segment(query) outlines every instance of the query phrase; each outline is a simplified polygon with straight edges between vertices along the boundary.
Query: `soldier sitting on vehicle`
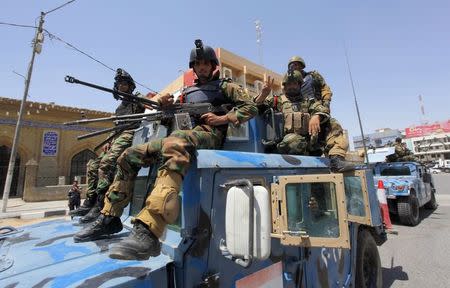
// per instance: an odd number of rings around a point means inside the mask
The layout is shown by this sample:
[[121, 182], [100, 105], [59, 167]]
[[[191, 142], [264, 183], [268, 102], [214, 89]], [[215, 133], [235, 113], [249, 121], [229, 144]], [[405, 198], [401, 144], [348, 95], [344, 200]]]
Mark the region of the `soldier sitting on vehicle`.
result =
[[284, 75], [283, 84], [283, 88], [284, 94], [277, 96], [272, 96], [266, 99], [271, 90], [271, 85], [266, 85], [265, 89], [253, 100], [258, 104], [263, 104], [283, 113], [284, 117], [284, 137], [276, 146], [277, 153], [286, 154], [320, 156], [324, 154], [331, 159], [330, 166], [333, 171], [341, 171], [351, 168], [345, 164], [345, 156], [348, 149], [348, 143], [343, 136], [342, 128], [334, 122], [330, 121], [329, 109], [322, 104], [322, 100], [317, 98], [310, 86], [313, 83], [305, 83], [301, 73], [295, 70], [291, 70]]
[[[113, 180], [116, 164], [118, 158], [126, 148], [130, 147], [132, 143], [135, 127], [130, 126], [127, 130], [120, 132], [109, 142], [103, 146], [103, 151], [98, 158], [90, 160], [87, 164], [87, 172], [88, 186], [85, 200], [82, 206], [70, 213], [71, 216], [85, 216], [80, 219], [80, 223], [86, 223], [94, 221], [100, 214], [101, 209], [103, 208], [105, 195], [109, 187]], [[132, 93], [136, 86], [132, 77], [124, 69], [117, 69], [115, 78], [114, 89], [126, 93]], [[123, 100], [116, 110], [115, 116], [143, 113], [146, 107], [139, 103], [133, 103]]]
[[394, 144], [395, 149], [395, 153], [391, 154], [386, 157], [386, 162], [400, 162], [417, 161], [417, 159], [415, 155], [406, 147], [406, 143], [402, 143], [402, 139], [398, 136], [395, 140], [395, 146]]
[[[182, 98], [185, 103], [211, 103], [214, 107], [218, 108], [225, 104], [229, 104], [235, 108], [226, 113], [206, 113], [196, 122], [192, 130], [175, 130], [167, 137], [129, 148], [119, 157], [117, 170], [114, 181], [110, 187], [105, 198], [105, 205], [100, 216], [92, 226], [81, 231], [74, 236], [75, 241], [89, 241], [97, 239], [109, 234], [120, 232], [122, 228], [120, 217], [124, 208], [129, 202], [132, 196], [132, 190], [137, 173], [141, 167], [155, 163], [158, 158], [162, 156], [163, 165], [159, 168], [153, 190], [147, 198], [145, 207], [141, 210], [133, 221], [134, 227], [130, 235], [111, 249], [110, 257], [120, 259], [146, 259], [150, 256], [157, 256], [160, 252], [160, 244], [158, 238], [162, 236], [167, 224], [174, 223], [178, 217], [179, 205], [178, 194], [181, 188], [182, 180], [195, 156], [196, 149], [217, 149], [221, 147], [226, 136], [228, 122], [236, 125], [246, 122], [257, 114], [257, 109], [248, 94], [239, 86], [230, 82], [219, 79], [219, 74], [214, 72], [219, 64], [217, 57], [213, 49], [208, 46], [203, 46], [201, 40], [195, 40], [196, 47], [191, 51], [189, 65], [194, 71], [198, 79], [195, 85], [186, 89]], [[173, 95], [157, 95], [151, 100], [156, 100], [164, 107], [170, 106], [173, 102]]]

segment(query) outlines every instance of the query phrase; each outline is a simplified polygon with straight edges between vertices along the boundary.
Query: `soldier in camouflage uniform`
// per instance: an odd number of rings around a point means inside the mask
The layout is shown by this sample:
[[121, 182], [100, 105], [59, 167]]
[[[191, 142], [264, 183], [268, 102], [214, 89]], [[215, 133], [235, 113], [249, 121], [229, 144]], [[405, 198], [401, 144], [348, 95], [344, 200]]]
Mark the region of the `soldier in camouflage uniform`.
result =
[[[166, 225], [176, 221], [179, 211], [179, 205], [178, 194], [184, 177], [194, 157], [197, 149], [217, 149], [221, 147], [226, 135], [228, 123], [239, 124], [245, 122], [257, 114], [257, 109], [249, 95], [239, 86], [228, 81], [219, 79], [219, 73], [213, 73], [219, 64], [214, 50], [208, 46], [203, 47], [202, 41], [196, 40], [196, 47], [191, 51], [189, 67], [193, 69], [198, 79], [195, 85], [186, 89], [183, 94], [182, 100], [187, 103], [211, 103], [214, 107], [219, 107], [224, 104], [228, 104], [235, 108], [226, 113], [207, 113], [201, 116], [201, 120], [197, 122], [192, 130], [180, 130], [174, 131], [167, 137], [129, 148], [118, 158], [118, 169], [113, 183], [109, 188], [102, 214], [91, 228], [83, 230], [75, 235], [75, 241], [88, 241], [96, 239], [105, 235], [119, 232], [122, 228], [120, 217], [124, 208], [130, 201], [134, 180], [140, 168], [156, 162], [160, 155], [164, 164], [159, 168], [153, 190], [146, 200], [146, 205], [134, 219], [134, 227], [131, 234], [111, 249], [110, 257], [121, 259], [146, 259], [150, 256], [154, 256], [160, 254], [160, 244], [158, 238], [162, 236]], [[156, 95], [153, 99], [157, 101], [164, 107], [173, 103], [173, 96], [167, 95]]]
[[284, 76], [283, 83], [283, 89], [284, 93], [280, 96], [272, 96], [261, 101], [265, 93], [262, 93], [254, 99], [259, 104], [263, 103], [269, 107], [273, 107], [284, 114], [284, 137], [277, 145], [277, 152], [284, 154], [291, 154], [317, 156], [324, 154], [330, 157], [331, 161], [331, 167], [333, 171], [341, 171], [346, 166], [344, 161], [348, 146], [347, 141], [343, 141], [342, 128], [333, 124], [330, 120], [329, 108], [323, 105], [321, 100], [315, 95], [310, 83], [305, 83], [301, 73], [295, 70], [292, 70]]
[[405, 143], [402, 143], [402, 139], [398, 136], [395, 141], [395, 146], [394, 144], [395, 150], [395, 161], [399, 162], [416, 161], [417, 161], [417, 159], [413, 153], [407, 148]]
[[[100, 214], [101, 209], [103, 208], [105, 195], [114, 177], [117, 159], [125, 149], [131, 146], [135, 127], [130, 127], [129, 130], [124, 131], [119, 134], [103, 147], [103, 151], [98, 158], [90, 160], [87, 165], [87, 171], [88, 187], [85, 201], [81, 207], [69, 214], [73, 216], [85, 216], [80, 219], [80, 223], [86, 223], [94, 221]], [[115, 80], [114, 89], [123, 92], [132, 93], [135, 88], [135, 83], [131, 76], [123, 69], [117, 69]], [[115, 116], [143, 113], [145, 109], [142, 105], [128, 102], [123, 100], [116, 110]]]

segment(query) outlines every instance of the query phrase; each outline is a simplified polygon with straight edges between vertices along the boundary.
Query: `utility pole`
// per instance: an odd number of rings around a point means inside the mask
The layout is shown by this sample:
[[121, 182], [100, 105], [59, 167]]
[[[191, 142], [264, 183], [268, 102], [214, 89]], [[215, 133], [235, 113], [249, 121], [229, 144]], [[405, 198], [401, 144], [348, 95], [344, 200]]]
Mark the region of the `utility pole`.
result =
[[344, 48], [348, 70], [352, 88], [354, 99], [354, 101], [357, 113], [360, 129], [364, 151], [366, 162], [367, 166], [369, 163], [368, 155], [367, 153], [367, 149], [366, 145], [364, 132], [363, 129], [360, 115], [359, 108], [358, 104], [353, 80], [350, 68], [348, 56], [346, 48], [344, 44]]
[[4, 188], [2, 202], [2, 208], [1, 212], [4, 213], [6, 212], [7, 204], [10, 192], [11, 186], [15, 165], [16, 156], [19, 139], [20, 132], [22, 119], [25, 108], [30, 82], [36, 53], [40, 53], [42, 48], [43, 36], [43, 26], [45, 13], [41, 11], [41, 14], [35, 37], [33, 41], [33, 46], [31, 60], [29, 64], [27, 76], [25, 83], [23, 98], [21, 103], [20, 110], [16, 126], [10, 157], [8, 168], [7, 175]]

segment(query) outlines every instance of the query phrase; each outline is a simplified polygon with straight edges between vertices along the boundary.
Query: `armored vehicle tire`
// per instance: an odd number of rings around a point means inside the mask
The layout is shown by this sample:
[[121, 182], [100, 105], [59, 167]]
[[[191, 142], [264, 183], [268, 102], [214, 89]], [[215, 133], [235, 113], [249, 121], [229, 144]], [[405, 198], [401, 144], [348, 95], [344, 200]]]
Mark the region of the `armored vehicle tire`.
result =
[[433, 210], [437, 209], [438, 205], [438, 204], [435, 197], [435, 190], [433, 189], [432, 188], [431, 197], [430, 201], [425, 204], [424, 207], [427, 209]]
[[375, 241], [371, 233], [368, 230], [364, 229], [359, 232], [357, 246], [355, 287], [363, 287], [361, 288], [371, 287], [382, 288], [382, 275], [381, 262], [377, 246]]
[[408, 197], [397, 198], [397, 208], [400, 221], [403, 224], [411, 226], [416, 226], [419, 222], [420, 221], [419, 202], [417, 198], [414, 194], [412, 194]]

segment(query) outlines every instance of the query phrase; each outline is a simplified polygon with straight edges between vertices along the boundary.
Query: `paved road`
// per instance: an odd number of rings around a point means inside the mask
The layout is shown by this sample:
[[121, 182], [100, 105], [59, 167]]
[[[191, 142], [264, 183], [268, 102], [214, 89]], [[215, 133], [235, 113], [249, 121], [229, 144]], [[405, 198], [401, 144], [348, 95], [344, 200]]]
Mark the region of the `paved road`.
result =
[[395, 229], [399, 230], [399, 235], [389, 235], [388, 241], [380, 247], [380, 254], [383, 270], [383, 287], [450, 287], [450, 278], [448, 274], [450, 271], [450, 174], [439, 174], [433, 175], [438, 194], [439, 207], [436, 211], [422, 210], [421, 213], [422, 222], [416, 227], [401, 226], [394, 221]]

